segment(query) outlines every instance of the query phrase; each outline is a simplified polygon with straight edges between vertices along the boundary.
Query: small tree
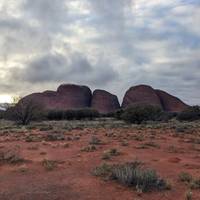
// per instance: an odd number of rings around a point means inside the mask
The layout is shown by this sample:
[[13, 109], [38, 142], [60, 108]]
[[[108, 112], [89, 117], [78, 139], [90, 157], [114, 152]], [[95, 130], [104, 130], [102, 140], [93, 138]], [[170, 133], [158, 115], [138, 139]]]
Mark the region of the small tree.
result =
[[24, 125], [28, 125], [32, 120], [35, 120], [40, 118], [42, 113], [42, 107], [41, 105], [37, 103], [32, 100], [22, 100], [18, 102], [15, 107], [13, 107], [7, 110], [8, 115], [8, 119], [9, 118], [15, 121], [20, 124]]

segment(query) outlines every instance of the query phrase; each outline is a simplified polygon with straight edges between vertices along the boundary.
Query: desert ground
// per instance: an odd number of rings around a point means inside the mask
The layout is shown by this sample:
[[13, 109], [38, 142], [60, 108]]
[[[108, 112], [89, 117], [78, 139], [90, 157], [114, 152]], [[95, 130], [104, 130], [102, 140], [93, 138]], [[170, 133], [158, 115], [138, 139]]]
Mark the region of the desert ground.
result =
[[[102, 119], [97, 121], [58, 121], [36, 122], [26, 126], [18, 126], [13, 123], [2, 120], [0, 122], [0, 200], [122, 200], [182, 200], [190, 198], [196, 200], [200, 200], [200, 189], [190, 189], [190, 185], [180, 178], [180, 173], [188, 173], [195, 179], [200, 178], [200, 122], [181, 123], [176, 121], [172, 121], [167, 123], [148, 123], [144, 125], [128, 125], [122, 122], [109, 119]], [[170, 189], [161, 191], [139, 192], [133, 187], [128, 187], [113, 180], [108, 180], [94, 175], [92, 170], [104, 163], [112, 164], [130, 162], [138, 160], [147, 168], [156, 170], [158, 174], [170, 183]], [[115, 155], [107, 154], [112, 149], [119, 153]]]

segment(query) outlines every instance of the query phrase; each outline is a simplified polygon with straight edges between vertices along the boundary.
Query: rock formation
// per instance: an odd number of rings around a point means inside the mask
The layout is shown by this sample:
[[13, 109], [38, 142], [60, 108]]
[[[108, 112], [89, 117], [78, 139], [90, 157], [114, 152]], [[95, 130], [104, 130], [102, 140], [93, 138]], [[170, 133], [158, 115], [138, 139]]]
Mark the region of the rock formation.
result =
[[110, 93], [104, 90], [95, 90], [93, 93], [92, 102], [91, 107], [96, 110], [100, 112], [101, 113], [107, 113], [115, 111], [120, 108], [120, 104], [119, 103], [118, 98], [117, 96]]
[[125, 108], [132, 105], [139, 104], [144, 104], [153, 105], [157, 106], [161, 108], [165, 111], [170, 112], [179, 112], [187, 108], [188, 106], [179, 99], [165, 92], [160, 90], [156, 90], [149, 86], [145, 85], [140, 85], [132, 87], [126, 92], [126, 93], [123, 100], [122, 107], [123, 108]]
[[126, 93], [123, 100], [122, 107], [123, 108], [125, 108], [132, 105], [141, 104], [145, 104], [158, 106], [162, 108], [162, 105], [160, 100], [154, 89], [152, 87], [145, 85], [139, 85], [137, 86], [131, 87]]
[[76, 109], [90, 107], [91, 104], [92, 94], [91, 90], [88, 88], [89, 87], [70, 84], [66, 84], [58, 87], [57, 91], [46, 91], [42, 93], [34, 93], [23, 98], [22, 101], [30, 100], [39, 104], [43, 106], [44, 109], [49, 110], [59, 110]]
[[189, 106], [184, 103], [178, 98], [169, 94], [168, 93], [161, 90], [155, 90], [160, 99], [161, 103], [163, 107], [163, 111], [164, 110], [168, 112], [179, 112], [184, 110]]
[[[92, 93], [89, 87], [72, 84], [64, 84], [58, 87], [57, 91], [46, 91], [42, 93], [34, 93], [23, 98], [21, 102], [30, 100], [42, 106], [46, 110], [66, 110], [71, 109], [92, 108], [97, 110], [101, 113], [107, 113], [112, 112], [120, 108], [119, 102], [117, 96], [114, 95], [104, 90], [96, 90]], [[139, 85], [130, 88], [126, 93], [123, 100], [122, 108], [126, 108], [129, 106], [136, 104], [148, 104], [158, 106], [166, 111], [173, 112], [179, 112], [183, 110], [188, 107], [188, 106], [179, 99], [163, 91], [159, 90], [155, 90], [151, 87], [147, 85]]]

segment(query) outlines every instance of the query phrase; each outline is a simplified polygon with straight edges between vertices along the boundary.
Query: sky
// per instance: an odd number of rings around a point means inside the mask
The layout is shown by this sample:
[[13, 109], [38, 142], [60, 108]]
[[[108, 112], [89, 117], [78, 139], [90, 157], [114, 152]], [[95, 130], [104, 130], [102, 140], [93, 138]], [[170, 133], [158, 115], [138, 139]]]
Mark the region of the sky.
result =
[[90, 86], [91, 89], [104, 89], [117, 95], [121, 101], [126, 90], [130, 87], [139, 84], [147, 84], [166, 91], [180, 98], [187, 103], [193, 105], [200, 104], [200, 0], [194, 0], [72, 0], [0, 0], [0, 102], [11, 101], [11, 96], [23, 96], [35, 92], [41, 92], [45, 90], [55, 90], [61, 83], [73, 83]]

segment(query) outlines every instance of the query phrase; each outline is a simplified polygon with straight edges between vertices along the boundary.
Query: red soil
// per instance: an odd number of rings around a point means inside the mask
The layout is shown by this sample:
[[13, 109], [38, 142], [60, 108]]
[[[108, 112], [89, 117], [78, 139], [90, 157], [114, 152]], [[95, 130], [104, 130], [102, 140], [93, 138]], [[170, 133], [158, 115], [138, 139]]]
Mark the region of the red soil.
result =
[[[5, 163], [0, 165], [0, 200], [122, 200], [184, 200], [186, 192], [188, 191], [188, 186], [178, 180], [178, 174], [181, 172], [188, 172], [197, 178], [200, 173], [200, 151], [199, 144], [195, 144], [191, 143], [193, 136], [189, 134], [182, 137], [176, 136], [172, 130], [152, 130], [122, 129], [93, 129], [75, 130], [64, 133], [73, 138], [80, 135], [80, 139], [68, 141], [42, 142], [31, 142], [29, 143], [24, 140], [25, 134], [21, 134], [16, 140], [16, 135], [4, 136], [0, 136], [0, 149], [10, 149], [17, 145], [20, 146], [21, 156], [28, 161], [15, 165]], [[106, 162], [113, 163], [132, 161], [136, 158], [144, 163], [147, 168], [152, 168], [157, 170], [160, 176], [168, 180], [172, 184], [172, 189], [167, 191], [156, 191], [139, 195], [133, 188], [128, 188], [113, 181], [106, 181], [92, 175], [91, 173], [94, 168], [104, 162], [102, 155], [104, 151], [114, 147], [122, 153]], [[82, 152], [81, 149], [89, 144], [92, 134], [105, 143], [97, 146], [97, 150], [93, 152]], [[47, 171], [41, 163], [45, 159], [60, 161], [58, 166], [51, 171]], [[200, 190], [193, 190], [193, 200], [200, 200]], [[44, 134], [45, 133], [35, 130], [31, 132], [36, 136]], [[127, 141], [129, 146], [123, 146], [121, 141]], [[143, 134], [143, 141], [137, 141], [139, 136]], [[69, 144], [68, 148], [63, 147], [65, 143]], [[153, 143], [157, 145], [148, 145]]]

